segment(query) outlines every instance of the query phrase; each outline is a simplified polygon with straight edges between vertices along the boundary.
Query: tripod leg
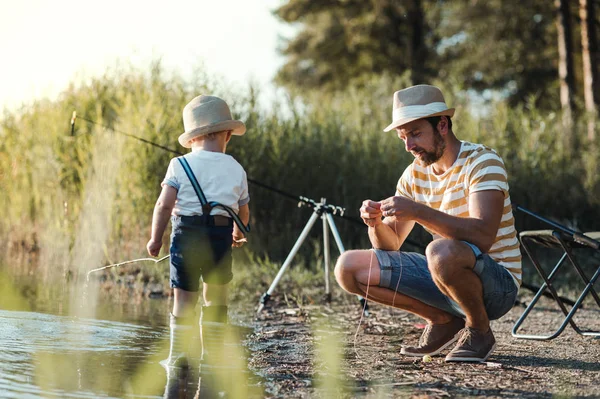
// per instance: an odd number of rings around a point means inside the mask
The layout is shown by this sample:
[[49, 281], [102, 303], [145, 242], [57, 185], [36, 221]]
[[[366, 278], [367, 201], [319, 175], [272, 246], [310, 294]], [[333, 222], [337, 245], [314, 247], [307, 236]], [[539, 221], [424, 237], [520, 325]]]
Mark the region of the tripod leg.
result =
[[340, 253], [341, 254], [346, 251], [342, 243], [339, 233], [337, 229], [332, 215], [328, 213], [325, 213], [328, 222], [336, 243]]
[[321, 216], [323, 223], [323, 240], [324, 262], [325, 286], [326, 298], [327, 302], [331, 302], [331, 298], [329, 272], [330, 256], [329, 239], [328, 222], [327, 213], [325, 213]]
[[291, 262], [309, 233], [312, 227], [319, 216], [318, 212], [313, 212], [313, 213], [287, 257], [275, 278], [268, 290], [262, 297], [258, 308], [257, 313], [260, 313], [270, 298], [271, 295], [279, 281], [291, 263]]

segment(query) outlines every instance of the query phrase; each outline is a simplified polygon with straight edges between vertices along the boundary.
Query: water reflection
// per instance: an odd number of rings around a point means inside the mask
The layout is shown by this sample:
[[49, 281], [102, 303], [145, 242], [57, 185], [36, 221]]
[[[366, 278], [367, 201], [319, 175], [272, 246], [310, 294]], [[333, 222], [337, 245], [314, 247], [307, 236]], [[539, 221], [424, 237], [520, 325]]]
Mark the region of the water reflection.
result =
[[223, 343], [218, 361], [213, 360], [189, 359], [189, 367], [166, 367], [167, 361], [161, 362], [165, 368], [167, 381], [165, 386], [164, 399], [216, 398], [221, 397], [236, 398], [263, 397], [262, 390], [258, 388], [260, 384], [255, 376], [251, 376], [247, 370], [247, 355], [244, 348], [241, 344], [242, 338], [251, 332], [251, 328], [245, 328], [240, 326], [228, 325], [225, 331]]
[[166, 367], [166, 374], [167, 380], [164, 395], [164, 399], [183, 399], [199, 397], [198, 392], [199, 382], [199, 376], [195, 368]]

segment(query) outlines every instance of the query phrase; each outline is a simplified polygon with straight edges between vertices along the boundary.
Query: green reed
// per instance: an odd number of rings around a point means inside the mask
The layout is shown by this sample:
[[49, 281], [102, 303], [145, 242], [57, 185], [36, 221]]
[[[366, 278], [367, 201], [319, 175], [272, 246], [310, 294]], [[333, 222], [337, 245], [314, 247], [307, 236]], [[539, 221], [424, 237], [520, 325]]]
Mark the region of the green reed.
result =
[[[55, 100], [39, 100], [13, 112], [5, 111], [0, 123], [0, 204], [6, 212], [0, 224], [4, 255], [33, 268], [39, 263], [64, 276], [79, 276], [82, 271], [143, 255], [150, 228], [152, 208], [172, 154], [113, 132], [126, 132], [182, 152], [176, 140], [182, 131], [181, 110], [189, 99], [200, 93], [215, 93], [232, 104], [234, 116], [247, 122], [248, 134], [233, 138], [227, 150], [245, 166], [250, 178], [288, 192], [345, 207], [349, 216], [357, 217], [362, 199], [381, 199], [393, 195], [397, 179], [412, 159], [394, 133], [381, 131], [389, 123], [392, 91], [408, 84], [405, 78], [376, 77], [359, 88], [336, 94], [305, 93], [303, 97], [264, 104], [257, 87], [232, 88], [198, 70], [191, 79], [167, 72], [155, 61], [146, 72], [132, 67], [117, 67], [87, 81], [74, 82]], [[581, 141], [575, 153], [562, 148], [560, 115], [537, 110], [533, 103], [512, 107], [498, 101], [480, 118], [469, 113], [469, 98], [453, 95], [452, 87], [439, 82], [447, 94], [447, 101], [457, 108], [453, 129], [461, 139], [484, 143], [496, 149], [507, 163], [513, 201], [586, 231], [599, 216], [600, 180], [598, 176], [598, 144]], [[251, 184], [252, 232], [247, 246], [252, 252], [279, 262], [286, 256], [312, 211], [268, 190]], [[363, 226], [335, 217], [345, 248], [368, 247]], [[314, 264], [322, 249], [321, 228], [315, 228], [299, 254], [299, 261]], [[98, 248], [81, 271], [76, 263], [84, 258], [75, 254], [87, 245]], [[79, 118], [72, 137], [69, 122], [73, 109], [82, 117], [106, 126], [93, 125]], [[84, 236], [86, 216], [93, 227], [102, 224], [102, 231]], [[518, 228], [533, 226], [535, 222], [517, 214]], [[101, 206], [94, 206], [91, 196], [102, 196]], [[575, 130], [585, 132], [583, 119], [575, 124]], [[418, 232], [413, 237], [423, 241], [426, 236]]]

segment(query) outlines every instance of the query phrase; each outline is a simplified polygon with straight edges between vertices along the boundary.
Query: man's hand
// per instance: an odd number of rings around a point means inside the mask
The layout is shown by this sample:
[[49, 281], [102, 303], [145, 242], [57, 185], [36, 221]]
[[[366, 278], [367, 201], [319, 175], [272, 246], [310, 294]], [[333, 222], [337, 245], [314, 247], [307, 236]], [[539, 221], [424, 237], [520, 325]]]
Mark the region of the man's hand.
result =
[[162, 243], [159, 239], [158, 241], [151, 239], [147, 244], [147, 250], [149, 254], [150, 255], [154, 257], [158, 256], [159, 253], [162, 246]]
[[416, 214], [418, 204], [412, 200], [402, 196], [394, 196], [381, 201], [380, 204], [381, 204], [380, 209], [384, 217], [395, 217], [399, 221], [403, 221], [414, 220], [415, 212]]
[[365, 200], [362, 204], [360, 211], [360, 215], [366, 225], [370, 227], [375, 227], [382, 223], [381, 203], [370, 200]]

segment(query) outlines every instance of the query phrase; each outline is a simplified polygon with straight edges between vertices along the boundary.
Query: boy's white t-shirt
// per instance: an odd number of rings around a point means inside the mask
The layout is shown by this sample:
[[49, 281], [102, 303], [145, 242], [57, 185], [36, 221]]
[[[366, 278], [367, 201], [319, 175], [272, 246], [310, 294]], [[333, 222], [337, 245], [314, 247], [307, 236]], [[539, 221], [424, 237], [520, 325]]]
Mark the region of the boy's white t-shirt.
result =
[[[194, 149], [184, 156], [188, 162], [206, 198], [210, 202], [215, 201], [231, 208], [238, 214], [239, 208], [249, 202], [248, 186], [246, 173], [242, 166], [231, 156], [223, 153]], [[177, 158], [173, 158], [170, 162], [164, 179], [161, 185], [168, 185], [177, 189], [177, 199], [171, 215], [182, 216], [202, 215], [202, 208], [198, 197], [189, 179]], [[230, 216], [227, 212], [220, 208], [215, 208], [211, 211], [211, 215], [217, 215]]]

